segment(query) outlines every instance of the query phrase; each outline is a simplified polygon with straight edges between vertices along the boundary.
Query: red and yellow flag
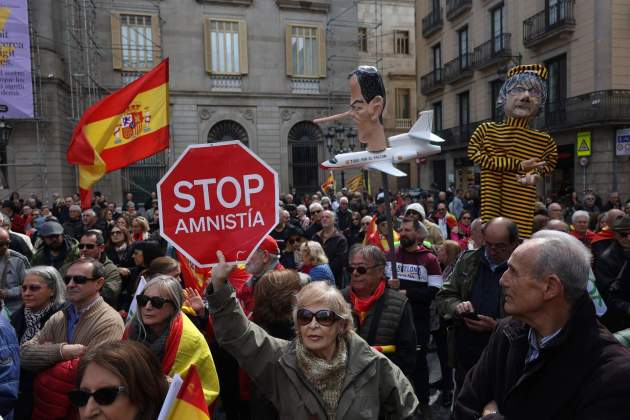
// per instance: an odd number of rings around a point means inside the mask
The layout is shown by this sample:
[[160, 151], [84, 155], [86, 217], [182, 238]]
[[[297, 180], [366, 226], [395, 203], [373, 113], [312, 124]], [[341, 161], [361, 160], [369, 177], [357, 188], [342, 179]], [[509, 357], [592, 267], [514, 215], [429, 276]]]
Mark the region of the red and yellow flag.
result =
[[170, 420], [182, 419], [193, 420], [209, 420], [210, 416], [204, 395], [199, 374], [195, 365], [192, 364], [189, 369], [167, 418]]
[[334, 191], [335, 187], [335, 180], [332, 171], [330, 171], [328, 176], [326, 180], [321, 186], [321, 190], [325, 193], [327, 193], [329, 188], [332, 187]]
[[91, 187], [107, 173], [122, 168], [165, 149], [169, 147], [169, 120], [168, 59], [166, 59], [148, 73], [93, 105], [85, 111], [73, 132], [71, 143], [67, 152], [68, 163], [79, 165], [79, 182], [83, 209], [91, 205]]

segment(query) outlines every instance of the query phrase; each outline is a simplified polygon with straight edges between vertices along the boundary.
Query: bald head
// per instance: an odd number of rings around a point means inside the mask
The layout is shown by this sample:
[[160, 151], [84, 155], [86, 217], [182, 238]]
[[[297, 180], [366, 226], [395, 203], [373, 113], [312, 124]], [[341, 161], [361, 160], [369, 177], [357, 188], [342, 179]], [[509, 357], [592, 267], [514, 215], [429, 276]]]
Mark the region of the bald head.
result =
[[548, 230], [559, 231], [567, 233], [569, 233], [570, 229], [568, 225], [568, 224], [561, 220], [555, 219], [550, 219], [544, 228], [544, 230]]
[[548, 216], [552, 219], [562, 219], [562, 207], [559, 203], [553, 202], [551, 203], [550, 203], [547, 209]]

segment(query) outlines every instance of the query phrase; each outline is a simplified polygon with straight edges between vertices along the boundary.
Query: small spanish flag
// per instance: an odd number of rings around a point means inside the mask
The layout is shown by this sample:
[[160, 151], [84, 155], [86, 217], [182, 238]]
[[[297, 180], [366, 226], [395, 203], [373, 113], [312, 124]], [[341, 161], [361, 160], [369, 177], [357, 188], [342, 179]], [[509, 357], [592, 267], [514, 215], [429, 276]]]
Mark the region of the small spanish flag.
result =
[[210, 416], [204, 395], [199, 374], [195, 365], [191, 365], [174, 402], [168, 416], [168, 420], [179, 420], [183, 419], [190, 420], [209, 420]]
[[325, 193], [327, 193], [329, 188], [332, 187], [334, 191], [335, 189], [335, 181], [332, 170], [330, 171], [328, 176], [326, 180], [321, 186], [321, 190]]
[[125, 167], [168, 148], [169, 144], [169, 120], [168, 59], [166, 59], [148, 73], [96, 103], [85, 111], [73, 132], [71, 142], [67, 152], [68, 163], [79, 165], [79, 179], [82, 207], [87, 209], [91, 204], [91, 187], [107, 173]]

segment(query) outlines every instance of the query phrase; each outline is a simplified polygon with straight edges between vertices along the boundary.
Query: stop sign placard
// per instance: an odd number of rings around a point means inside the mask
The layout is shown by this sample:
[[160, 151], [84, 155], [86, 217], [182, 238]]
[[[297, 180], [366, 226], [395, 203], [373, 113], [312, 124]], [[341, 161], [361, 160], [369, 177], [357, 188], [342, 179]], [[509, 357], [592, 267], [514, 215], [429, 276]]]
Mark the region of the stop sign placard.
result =
[[245, 263], [250, 254], [278, 222], [279, 185], [277, 172], [237, 140], [218, 143], [188, 146], [159, 182], [157, 186], [161, 235], [199, 267], [208, 267], [217, 264], [216, 250], [223, 251], [227, 262]]

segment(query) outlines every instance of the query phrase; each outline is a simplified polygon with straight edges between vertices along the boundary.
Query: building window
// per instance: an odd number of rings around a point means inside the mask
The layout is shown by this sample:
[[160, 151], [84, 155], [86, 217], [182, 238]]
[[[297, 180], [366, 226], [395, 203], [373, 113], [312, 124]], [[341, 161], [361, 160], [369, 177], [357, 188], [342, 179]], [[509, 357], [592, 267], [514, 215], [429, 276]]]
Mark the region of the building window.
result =
[[396, 30], [394, 33], [394, 46], [396, 54], [409, 55], [409, 31]]
[[441, 68], [442, 68], [442, 66], [441, 43], [440, 45], [439, 43], [432, 47], [432, 60], [433, 70], [437, 70]]
[[469, 59], [468, 50], [469, 52], [468, 43], [468, 27], [466, 26], [458, 31], [458, 50], [460, 62], [460, 68], [464, 69], [469, 67]]
[[368, 52], [368, 47], [367, 43], [368, 41], [368, 37], [367, 28], [363, 27], [359, 27], [358, 30], [358, 38], [359, 52]]
[[430, 0], [431, 7], [431, 11], [434, 13], [438, 13], [440, 8], [440, 0]]
[[433, 117], [433, 130], [434, 132], [438, 132], [442, 130], [443, 129], [443, 125], [442, 118], [443, 120], [442, 111], [442, 103], [443, 102], [440, 101], [433, 103], [433, 108], [434, 112]]
[[502, 51], [504, 47], [503, 42], [503, 4], [491, 10], [491, 26], [492, 40], [493, 52], [497, 52]]
[[410, 89], [398, 88], [395, 91], [396, 102], [395, 103], [395, 115], [396, 117], [395, 128], [404, 129], [411, 128], [411, 102]]
[[246, 22], [241, 20], [224, 20], [207, 17], [204, 20], [204, 39], [205, 61], [206, 71], [211, 74], [216, 75], [239, 75], [246, 74], [248, 70], [247, 53], [247, 35]]
[[470, 122], [470, 113], [469, 92], [467, 91], [457, 95], [458, 99], [459, 117], [459, 123], [460, 129], [464, 129]]
[[160, 60], [161, 52], [158, 19], [157, 15], [144, 15], [128, 13], [111, 12], [112, 47], [113, 67], [118, 70], [131, 71], [145, 71], [150, 69], [156, 65]]
[[247, 146], [248, 144], [248, 136], [246, 130], [237, 122], [230, 120], [224, 120], [213, 125], [208, 135], [207, 143], [213, 143], [217, 142], [238, 140]]
[[290, 24], [286, 27], [286, 55], [287, 75], [294, 77], [325, 77], [326, 73], [325, 54], [325, 32], [323, 26], [303, 26]]
[[491, 115], [492, 119], [496, 121], [501, 120], [504, 118], [503, 108], [497, 108], [497, 101], [501, 88], [503, 84], [503, 80], [498, 79], [490, 82], [490, 97], [491, 103], [490, 102], [491, 111]]
[[565, 0], [546, 0], [547, 20], [550, 27], [566, 19], [566, 8], [565, 4], [569, 1]]
[[553, 103], [565, 99], [567, 94], [567, 80], [566, 59], [566, 55], [562, 54], [551, 59], [545, 62], [545, 64], [549, 72], [549, 75], [547, 80], [548, 96], [548, 103]]

